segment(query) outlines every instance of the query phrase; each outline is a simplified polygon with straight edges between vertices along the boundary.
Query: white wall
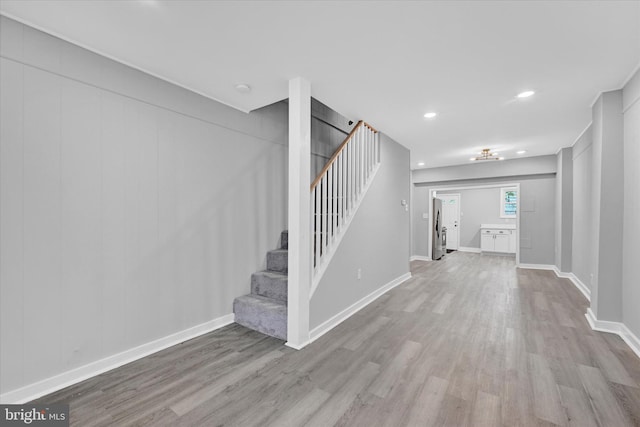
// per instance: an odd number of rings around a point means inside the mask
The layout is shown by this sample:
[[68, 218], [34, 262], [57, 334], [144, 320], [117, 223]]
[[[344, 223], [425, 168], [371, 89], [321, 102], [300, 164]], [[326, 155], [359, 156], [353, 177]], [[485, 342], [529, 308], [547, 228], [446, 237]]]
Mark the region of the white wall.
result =
[[592, 222], [592, 157], [592, 131], [590, 126], [575, 143], [572, 150], [573, 166], [573, 210], [572, 233], [572, 271], [583, 284], [591, 290], [592, 273], [594, 275], [593, 260], [594, 256]]
[[624, 323], [636, 337], [640, 337], [640, 247], [638, 243], [640, 239], [640, 169], [639, 164], [640, 160], [640, 70], [623, 89], [624, 130], [624, 224], [623, 245], [623, 287], [622, 292], [623, 314]]
[[233, 298], [249, 292], [251, 272], [264, 267], [265, 252], [277, 246], [279, 234], [286, 226], [287, 108], [268, 108], [248, 115], [179, 88], [2, 17], [1, 25], [0, 66], [1, 123], [0, 262], [0, 393], [4, 393], [134, 347], [231, 313]]
[[[410, 200], [410, 159], [408, 150], [382, 133], [380, 139], [381, 161], [380, 168], [317, 288], [310, 302], [310, 329], [315, 328], [343, 310], [395, 279], [409, 272], [410, 242], [410, 215], [401, 204], [401, 200]], [[358, 267], [362, 273], [361, 279], [356, 278]]]

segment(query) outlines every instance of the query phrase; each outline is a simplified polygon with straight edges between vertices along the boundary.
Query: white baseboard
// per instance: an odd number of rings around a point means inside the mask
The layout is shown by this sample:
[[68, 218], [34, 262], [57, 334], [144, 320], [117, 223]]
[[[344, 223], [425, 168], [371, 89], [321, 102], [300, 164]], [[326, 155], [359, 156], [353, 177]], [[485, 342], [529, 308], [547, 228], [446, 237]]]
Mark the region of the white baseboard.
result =
[[588, 301], [591, 301], [590, 295], [591, 293], [589, 288], [582, 282], [580, 280], [576, 275], [572, 273], [560, 272], [559, 269], [555, 268], [554, 271], [558, 277], [562, 278], [566, 278], [570, 280], [574, 285], [583, 295]]
[[640, 358], [640, 339], [628, 329], [626, 325], [620, 322], [604, 321], [597, 319], [590, 307], [585, 315], [590, 326], [593, 330], [601, 332], [613, 333], [619, 335], [638, 357]]
[[301, 343], [303, 344], [294, 344], [289, 342], [285, 342], [285, 346], [287, 346], [296, 350], [300, 350], [307, 346], [307, 345], [311, 343], [311, 340], [306, 340], [308, 341]]
[[457, 251], [464, 252], [476, 253], [480, 253], [482, 252], [480, 248], [468, 247], [464, 247], [460, 246]]
[[324, 322], [309, 332], [310, 338], [309, 343], [313, 342], [350, 317], [388, 291], [392, 289], [411, 278], [411, 273], [409, 272], [391, 281], [385, 285], [356, 302]]
[[0, 394], [0, 404], [22, 404], [59, 390], [134, 361], [183, 342], [197, 337], [230, 324], [234, 322], [234, 314], [229, 314], [204, 323], [122, 352], [90, 363], [85, 365], [29, 385]]
[[528, 269], [549, 270], [555, 271], [556, 267], [554, 265], [538, 264], [531, 264], [521, 263], [517, 265], [517, 268]]
[[415, 255], [410, 257], [410, 261], [432, 261], [432, 259], [426, 256], [423, 256]]

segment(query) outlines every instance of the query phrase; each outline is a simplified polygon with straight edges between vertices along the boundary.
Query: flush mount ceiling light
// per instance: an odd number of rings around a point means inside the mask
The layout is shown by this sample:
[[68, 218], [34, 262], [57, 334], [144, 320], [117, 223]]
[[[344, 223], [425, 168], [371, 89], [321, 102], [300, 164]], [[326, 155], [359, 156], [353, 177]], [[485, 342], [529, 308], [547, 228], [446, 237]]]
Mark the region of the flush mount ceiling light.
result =
[[482, 152], [478, 153], [480, 155], [469, 160], [473, 161], [496, 160], [504, 160], [504, 157], [498, 157], [498, 153], [493, 153], [487, 148], [488, 149], [483, 149]]
[[520, 150], [520, 151], [515, 152], [520, 155], [523, 154], [524, 154], [528, 151], [524, 150]]
[[531, 90], [526, 91], [522, 92], [517, 95], [517, 98], [527, 98], [535, 94], [535, 92]]
[[419, 166], [423, 166], [426, 164], [423, 162], [418, 162], [417, 165]]
[[429, 113], [425, 113], [424, 116], [426, 118], [431, 119], [437, 116], [437, 113], [433, 112], [427, 112]]
[[248, 93], [251, 91], [251, 87], [247, 84], [241, 83], [242, 84], [237, 84], [235, 87], [236, 90], [241, 93]]

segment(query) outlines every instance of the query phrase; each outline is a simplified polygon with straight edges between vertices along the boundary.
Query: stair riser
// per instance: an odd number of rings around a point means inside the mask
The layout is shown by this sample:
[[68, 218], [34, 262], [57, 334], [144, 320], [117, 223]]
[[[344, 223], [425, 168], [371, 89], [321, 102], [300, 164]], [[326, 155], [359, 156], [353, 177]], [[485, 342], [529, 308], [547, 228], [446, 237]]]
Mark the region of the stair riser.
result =
[[273, 337], [285, 340], [287, 339], [287, 316], [286, 311], [267, 311], [258, 305], [249, 304], [236, 300], [234, 304], [235, 322], [241, 325]]
[[286, 302], [287, 301], [288, 287], [288, 282], [286, 277], [281, 277], [275, 278], [260, 274], [261, 273], [253, 273], [251, 280], [251, 293], [254, 294]]
[[280, 252], [272, 251], [267, 254], [267, 269], [273, 271], [284, 273], [288, 273], [288, 257], [286, 252]]

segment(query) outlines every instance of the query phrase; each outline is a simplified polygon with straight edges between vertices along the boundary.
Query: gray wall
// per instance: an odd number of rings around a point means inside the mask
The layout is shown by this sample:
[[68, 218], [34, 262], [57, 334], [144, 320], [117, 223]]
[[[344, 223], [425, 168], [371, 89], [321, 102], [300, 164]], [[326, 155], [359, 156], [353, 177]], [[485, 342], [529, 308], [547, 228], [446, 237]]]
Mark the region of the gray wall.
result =
[[[422, 213], [419, 209], [428, 209], [429, 189], [462, 186], [474, 186], [490, 184], [517, 183], [521, 184], [520, 205], [520, 263], [555, 264], [555, 176], [557, 164], [556, 156], [550, 155], [511, 160], [486, 164], [474, 164], [412, 171], [412, 181], [414, 185], [412, 203], [414, 207], [413, 213], [412, 248], [414, 256], [428, 256], [428, 221], [421, 218]], [[432, 178], [439, 180], [433, 182], [421, 180]], [[476, 179], [462, 178], [472, 176], [479, 175]], [[530, 175], [520, 175], [521, 171], [526, 171]], [[493, 171], [496, 177], [490, 177]]]
[[[381, 134], [381, 166], [332, 260], [310, 302], [310, 329], [314, 328], [351, 305], [393, 280], [409, 272], [410, 240], [410, 215], [401, 204], [401, 200], [409, 200], [410, 192], [410, 164], [409, 151], [383, 134]], [[361, 280], [356, 279], [358, 267], [362, 272]]]
[[1, 253], [0, 264], [0, 393], [6, 392], [231, 313], [233, 298], [249, 292], [251, 273], [265, 266], [265, 252], [277, 246], [280, 231], [286, 227], [287, 108], [271, 107], [247, 115], [2, 17], [0, 40], [1, 145], [0, 234]]
[[467, 164], [445, 167], [418, 169], [412, 170], [412, 183], [456, 181], [499, 178], [504, 177], [533, 175], [549, 173], [555, 173], [557, 165], [556, 156], [552, 155], [546, 155], [507, 160], [503, 161], [471, 162]]
[[640, 157], [640, 73], [638, 71], [623, 91], [624, 131], [624, 207], [623, 266], [623, 281], [622, 298], [624, 323], [636, 336], [640, 338], [640, 251], [638, 243], [640, 239], [640, 170], [638, 164]]
[[312, 97], [311, 108], [311, 165], [310, 169], [311, 173], [311, 183], [314, 180], [327, 163], [333, 154], [355, 126], [355, 122], [349, 125], [349, 119], [336, 112], [316, 99]]
[[573, 209], [573, 169], [572, 148], [562, 148], [557, 155], [556, 194], [556, 217], [555, 234], [556, 238], [555, 255], [555, 264], [561, 272], [571, 272], [572, 257]]
[[622, 242], [623, 232], [622, 228], [624, 203], [623, 196], [624, 182], [622, 90], [602, 93], [593, 107], [593, 177], [592, 186], [593, 224], [595, 256], [595, 271], [592, 292], [591, 308], [598, 319], [613, 321], [622, 321]]
[[594, 274], [593, 254], [594, 250], [593, 246], [592, 215], [593, 210], [592, 205], [592, 131], [590, 126], [576, 142], [572, 149], [573, 168], [572, 233], [572, 271], [581, 282], [591, 289], [592, 274]]
[[426, 186], [412, 185], [412, 197], [411, 201], [412, 211], [412, 226], [411, 239], [412, 249], [411, 256], [427, 257], [429, 249], [428, 232], [430, 225], [428, 216], [429, 214], [429, 188]]
[[438, 194], [448, 194], [457, 193], [461, 195], [460, 200], [460, 247], [480, 248], [480, 224], [516, 224], [516, 219], [500, 218], [500, 202], [501, 190], [498, 186], [494, 188], [485, 188], [461, 190], [442, 191], [438, 191]]

